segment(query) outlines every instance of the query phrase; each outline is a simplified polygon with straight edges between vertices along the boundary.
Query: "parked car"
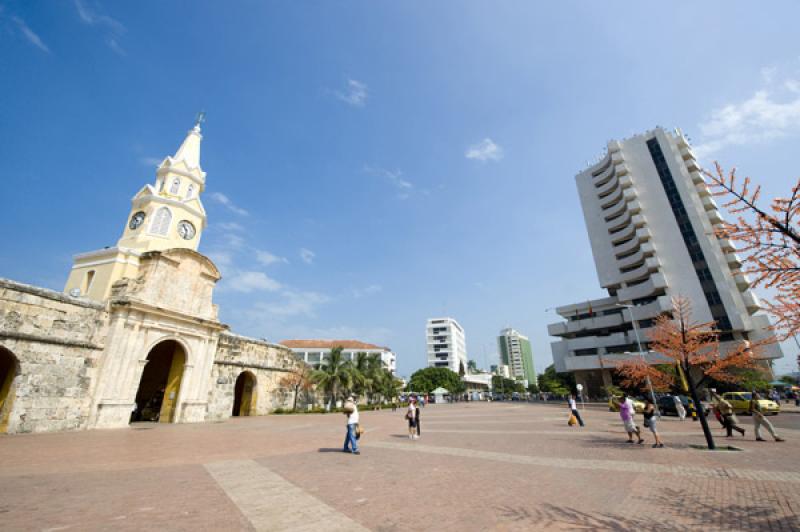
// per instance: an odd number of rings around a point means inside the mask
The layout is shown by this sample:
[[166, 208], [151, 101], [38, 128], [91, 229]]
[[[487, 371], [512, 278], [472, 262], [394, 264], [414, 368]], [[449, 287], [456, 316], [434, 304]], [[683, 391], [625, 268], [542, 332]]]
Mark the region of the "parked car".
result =
[[[721, 397], [731, 403], [735, 413], [740, 414], [749, 414], [749, 404], [753, 395], [749, 392], [725, 392]], [[777, 415], [780, 411], [780, 405], [772, 400], [763, 398], [758, 400], [761, 411], [764, 415]]]
[[[609, 411], [614, 412], [619, 412], [619, 407], [618, 403], [613, 400], [621, 401], [621, 398], [613, 398], [613, 397], [609, 399], [608, 403], [609, 407]], [[645, 407], [645, 403], [642, 401], [637, 399], [633, 399], [635, 413], [642, 413]]]
[[[678, 415], [676, 406], [674, 401], [673, 396], [662, 396], [657, 399], [657, 406], [662, 415]], [[692, 416], [694, 409], [694, 403], [692, 399], [683, 395], [678, 395], [688, 416]], [[706, 415], [710, 414], [710, 408], [708, 405], [701, 402]]]

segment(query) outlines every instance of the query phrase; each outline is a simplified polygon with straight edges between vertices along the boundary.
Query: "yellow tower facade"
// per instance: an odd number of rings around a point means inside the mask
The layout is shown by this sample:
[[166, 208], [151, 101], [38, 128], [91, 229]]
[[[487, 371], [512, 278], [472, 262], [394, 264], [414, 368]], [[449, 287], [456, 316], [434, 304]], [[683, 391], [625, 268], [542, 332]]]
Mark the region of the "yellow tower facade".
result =
[[68, 294], [101, 301], [106, 300], [111, 294], [111, 286], [120, 279], [138, 277], [139, 259], [143, 253], [174, 248], [186, 248], [197, 251], [201, 235], [207, 224], [206, 215], [200, 197], [205, 187], [206, 173], [202, 171], [200, 164], [200, 147], [202, 139], [199, 119], [174, 155], [166, 157], [157, 169], [155, 184], [147, 184], [132, 198], [132, 205], [121, 237], [116, 246], [74, 256], [74, 263], [64, 290]]

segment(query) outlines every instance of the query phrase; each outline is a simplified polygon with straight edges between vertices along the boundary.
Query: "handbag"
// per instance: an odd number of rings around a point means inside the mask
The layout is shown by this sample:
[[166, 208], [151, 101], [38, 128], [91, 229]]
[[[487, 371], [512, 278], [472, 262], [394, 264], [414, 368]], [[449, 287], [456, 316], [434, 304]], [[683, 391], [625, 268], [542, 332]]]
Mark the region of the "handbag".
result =
[[356, 424], [355, 431], [355, 436], [357, 440], [360, 440], [360, 438], [365, 431], [361, 426], [360, 424]]
[[650, 420], [647, 418], [645, 418], [643, 424], [645, 428], [649, 428], [650, 426]]
[[568, 424], [569, 426], [573, 426], [577, 424], [577, 420], [574, 414], [570, 414], [570, 416], [568, 420]]

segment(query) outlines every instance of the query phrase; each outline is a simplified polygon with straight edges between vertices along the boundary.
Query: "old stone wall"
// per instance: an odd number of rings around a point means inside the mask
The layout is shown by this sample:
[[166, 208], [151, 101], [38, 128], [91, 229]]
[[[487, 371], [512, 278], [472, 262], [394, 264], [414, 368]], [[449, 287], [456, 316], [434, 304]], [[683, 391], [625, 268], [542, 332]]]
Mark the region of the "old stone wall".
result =
[[292, 392], [281, 387], [280, 381], [288, 372], [296, 368], [298, 363], [290, 350], [284, 346], [229, 333], [224, 333], [220, 335], [211, 378], [211, 389], [209, 395], [207, 421], [219, 421], [229, 418], [232, 413], [236, 380], [243, 371], [250, 371], [256, 377], [256, 402], [255, 415], [265, 415], [279, 407], [286, 408], [292, 405]]
[[12, 401], [7, 432], [41, 432], [79, 429], [85, 427], [92, 393], [95, 385], [98, 362], [103, 352], [103, 342], [107, 335], [107, 315], [104, 304], [70, 297], [61, 293], [0, 278], [0, 344], [15, 357], [18, 365], [10, 394]]

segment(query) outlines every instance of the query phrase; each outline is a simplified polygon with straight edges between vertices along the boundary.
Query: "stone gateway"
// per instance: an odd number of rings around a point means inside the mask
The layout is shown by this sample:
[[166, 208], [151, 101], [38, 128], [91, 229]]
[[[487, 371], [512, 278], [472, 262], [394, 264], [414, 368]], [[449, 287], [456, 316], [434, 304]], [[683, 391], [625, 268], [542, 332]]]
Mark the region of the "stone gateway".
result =
[[14, 433], [126, 427], [134, 421], [187, 423], [224, 420], [231, 416], [264, 415], [276, 408], [291, 405], [291, 393], [282, 389], [279, 381], [299, 364], [290, 350], [284, 346], [233, 334], [218, 318], [218, 310], [212, 299], [214, 288], [222, 276], [212, 261], [196, 250], [207, 219], [201, 201], [206, 175], [200, 168], [200, 123], [191, 130], [175, 155], [164, 159], [156, 173], [156, 185], [146, 185], [136, 196], [117, 247], [76, 255], [74, 264], [63, 293], [0, 278], [0, 432]]

